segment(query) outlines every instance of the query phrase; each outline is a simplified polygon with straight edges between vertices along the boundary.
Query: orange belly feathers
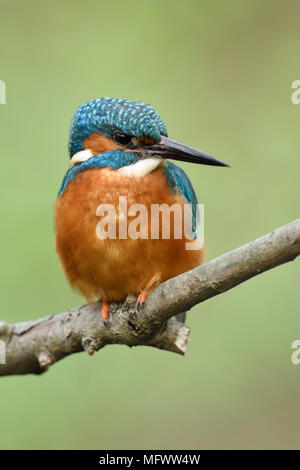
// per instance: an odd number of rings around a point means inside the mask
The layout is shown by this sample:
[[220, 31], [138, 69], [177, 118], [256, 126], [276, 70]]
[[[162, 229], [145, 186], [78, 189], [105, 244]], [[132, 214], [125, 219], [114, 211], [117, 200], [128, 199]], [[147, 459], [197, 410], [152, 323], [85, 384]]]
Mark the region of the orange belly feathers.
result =
[[55, 207], [55, 225], [57, 237], [56, 247], [67, 277], [72, 287], [81, 292], [89, 302], [100, 298], [104, 301], [123, 301], [128, 294], [141, 295], [140, 300], [144, 300], [149, 291], [165, 280], [198, 266], [202, 262], [203, 250], [187, 250], [185, 245], [188, 240], [184, 236], [180, 239], [175, 239], [171, 232], [171, 239], [133, 239], [129, 238], [125, 239], [99, 239], [95, 231], [100, 219], [96, 212], [99, 204], [112, 204], [115, 208], [118, 216], [119, 196], [127, 196], [128, 207], [134, 204], [144, 204], [150, 210], [151, 205], [165, 203], [171, 206], [176, 202], [183, 206], [186, 202], [169, 188], [162, 168], [158, 168], [143, 178], [135, 178], [133, 185], [132, 178], [107, 168], [87, 170], [77, 175], [74, 181], [70, 182], [64, 193], [58, 197]]

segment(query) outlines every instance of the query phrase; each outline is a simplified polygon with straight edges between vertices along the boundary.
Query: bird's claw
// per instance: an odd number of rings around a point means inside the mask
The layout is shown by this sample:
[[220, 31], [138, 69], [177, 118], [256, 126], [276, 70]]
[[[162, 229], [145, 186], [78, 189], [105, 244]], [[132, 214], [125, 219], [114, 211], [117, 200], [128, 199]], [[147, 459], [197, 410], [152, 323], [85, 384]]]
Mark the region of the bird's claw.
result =
[[148, 294], [147, 293], [146, 291], [141, 291], [137, 299], [136, 305], [136, 309], [135, 309], [137, 314], [139, 313], [145, 302]]
[[140, 313], [141, 308], [143, 304], [141, 303], [137, 300], [135, 308], [135, 313], [138, 314]]

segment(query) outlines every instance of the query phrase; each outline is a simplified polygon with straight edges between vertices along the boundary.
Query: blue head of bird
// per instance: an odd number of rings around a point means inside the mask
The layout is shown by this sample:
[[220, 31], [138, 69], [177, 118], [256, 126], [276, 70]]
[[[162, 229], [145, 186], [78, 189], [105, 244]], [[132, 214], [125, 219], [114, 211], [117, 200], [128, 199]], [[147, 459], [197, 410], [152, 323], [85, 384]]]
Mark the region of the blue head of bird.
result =
[[203, 152], [175, 141], [168, 137], [166, 125], [155, 109], [151, 106], [142, 102], [133, 102], [129, 100], [106, 97], [89, 101], [78, 108], [72, 120], [69, 142], [70, 167], [60, 187], [59, 194], [63, 193], [69, 182], [73, 180], [79, 172], [91, 168], [102, 168], [106, 167], [116, 170], [123, 169], [124, 174], [135, 176], [143, 176], [157, 167], [165, 164], [166, 159], [178, 160], [200, 164], [219, 166], [230, 166], [224, 162]]

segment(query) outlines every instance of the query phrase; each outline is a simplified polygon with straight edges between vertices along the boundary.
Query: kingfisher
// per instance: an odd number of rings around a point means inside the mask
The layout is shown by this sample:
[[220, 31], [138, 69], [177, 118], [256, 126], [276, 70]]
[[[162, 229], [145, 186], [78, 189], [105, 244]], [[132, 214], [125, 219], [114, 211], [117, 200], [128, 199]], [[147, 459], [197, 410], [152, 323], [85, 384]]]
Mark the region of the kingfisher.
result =
[[[59, 190], [55, 206], [56, 248], [67, 278], [73, 288], [81, 293], [90, 302], [101, 300], [101, 320], [105, 323], [109, 318], [110, 302], [122, 302], [130, 294], [136, 296], [138, 307], [144, 303], [150, 291], [164, 281], [196, 267], [203, 262], [204, 249], [185, 249], [191, 238], [197, 239], [197, 198], [191, 182], [183, 170], [168, 159], [201, 164], [228, 167], [227, 163], [203, 152], [170, 139], [164, 121], [151, 105], [124, 99], [104, 97], [86, 102], [77, 109], [71, 124], [69, 140], [70, 163]], [[140, 236], [120, 236], [120, 226], [113, 237], [98, 236], [97, 227], [99, 223], [99, 207], [111, 207], [116, 210], [114, 216], [118, 223], [125, 222], [127, 228], [134, 216], [120, 208], [120, 198], [125, 198], [128, 207], [142, 205], [148, 212], [146, 230], [140, 229]], [[185, 233], [179, 238], [172, 228], [168, 237], [162, 236], [162, 220], [158, 220], [158, 232], [151, 238], [150, 227], [156, 222], [150, 208], [163, 205], [170, 208], [175, 204], [183, 210], [187, 204], [191, 209], [190, 235]]]

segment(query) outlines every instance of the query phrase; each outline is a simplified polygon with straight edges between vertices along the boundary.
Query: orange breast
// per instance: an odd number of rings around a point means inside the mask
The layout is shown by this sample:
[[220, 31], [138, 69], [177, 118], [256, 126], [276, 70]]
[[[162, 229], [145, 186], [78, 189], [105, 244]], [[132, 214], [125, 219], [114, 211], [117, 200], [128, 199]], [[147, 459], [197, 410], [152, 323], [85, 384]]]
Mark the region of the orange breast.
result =
[[[143, 289], [152, 289], [159, 283], [195, 267], [202, 262], [202, 250], [186, 250], [186, 238], [175, 239], [172, 229], [170, 239], [161, 239], [161, 223], [159, 227], [160, 239], [130, 239], [99, 239], [95, 231], [100, 220], [96, 213], [99, 204], [112, 204], [119, 216], [119, 196], [127, 196], [128, 208], [133, 204], [144, 204], [149, 211], [148, 227], [151, 228], [151, 205], [165, 203], [171, 206], [176, 202], [182, 206], [185, 202], [169, 189], [162, 169], [159, 168], [143, 178], [133, 178], [125, 176], [118, 172], [105, 168], [87, 170], [79, 174], [58, 199], [55, 208], [55, 223], [57, 238], [57, 250], [66, 274], [72, 286], [80, 291], [89, 301], [99, 298], [110, 301], [120, 301], [125, 299], [128, 294], [138, 295]], [[133, 217], [128, 217], [128, 225]]]

